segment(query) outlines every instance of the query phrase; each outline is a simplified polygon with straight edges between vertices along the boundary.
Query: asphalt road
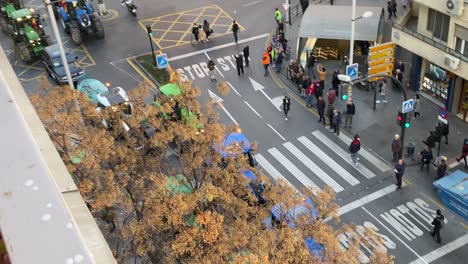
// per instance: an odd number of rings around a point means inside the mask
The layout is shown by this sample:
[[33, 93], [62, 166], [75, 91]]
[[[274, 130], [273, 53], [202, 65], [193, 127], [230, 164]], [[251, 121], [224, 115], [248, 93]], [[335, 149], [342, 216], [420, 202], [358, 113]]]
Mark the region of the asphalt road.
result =
[[[337, 192], [338, 201], [341, 206], [340, 213], [343, 223], [358, 225], [355, 233], [343, 234], [342, 241], [345, 247], [347, 236], [358, 235], [361, 226], [372, 227], [382, 236], [384, 243], [375, 243], [375, 247], [383, 248], [396, 257], [396, 263], [461, 263], [463, 258], [468, 256], [462, 249], [468, 242], [467, 225], [448, 210], [444, 210], [447, 223], [442, 231], [443, 245], [436, 244], [428, 233], [431, 228], [430, 222], [436, 209], [442, 207], [417, 179], [407, 180], [403, 191], [395, 191], [392, 167], [371, 151], [363, 148], [361, 152], [361, 163], [357, 166], [352, 165], [347, 152], [350, 136], [342, 133], [339, 138], [318, 122], [316, 117], [293, 96], [288, 121], [279, 109], [283, 95], [291, 95], [290, 91], [281, 88], [273, 76], [264, 77], [260, 59], [268, 39], [267, 34], [274, 28], [273, 11], [283, 1], [255, 1], [251, 0], [223, 1], [206, 0], [188, 1], [176, 0], [155, 2], [150, 0], [136, 1], [139, 16], [133, 17], [117, 0], [107, 4], [108, 8], [118, 11], [112, 19], [104, 22], [106, 35], [104, 40], [89, 39], [81, 46], [75, 47], [61, 29], [67, 47], [77, 53], [89, 76], [130, 90], [143, 79], [128, 62], [129, 58], [148, 53], [150, 49], [144, 26], [150, 23], [154, 29], [153, 39], [156, 46], [169, 56], [171, 66], [203, 90], [199, 101], [206, 102], [214, 93], [220, 102], [218, 106], [221, 122], [227, 125], [238, 123], [250, 140], [259, 142], [259, 147], [256, 156], [262, 170], [272, 178], [284, 178], [298, 189], [312, 185], [321, 190], [325, 185], [332, 186]], [[39, 65], [24, 65], [15, 58], [14, 53], [10, 52], [11, 61], [27, 93], [37, 92], [37, 77], [44, 73]], [[211, 42], [194, 46], [185, 43], [191, 40], [187, 31], [194, 21], [201, 22], [206, 18], [213, 23], [215, 35]], [[227, 96], [221, 96], [205, 71], [206, 63], [211, 58], [217, 63], [217, 81], [228, 81], [232, 91]], [[245, 74], [238, 77], [232, 57], [233, 53], [240, 50], [246, 45], [250, 46], [250, 67], [244, 67]], [[234, 45], [232, 35], [228, 30], [232, 19], [236, 19], [243, 29], [239, 34], [240, 44]], [[369, 249], [363, 246], [360, 261], [366, 263], [370, 254]], [[357, 1], [361, 5], [383, 5], [386, 1]], [[11, 43], [2, 36], [0, 43], [5, 50], [11, 50]], [[33, 0], [27, 4], [39, 6], [43, 1]], [[408, 175], [417, 168], [408, 168]], [[343, 4], [347, 1], [334, 1], [338, 4]]]

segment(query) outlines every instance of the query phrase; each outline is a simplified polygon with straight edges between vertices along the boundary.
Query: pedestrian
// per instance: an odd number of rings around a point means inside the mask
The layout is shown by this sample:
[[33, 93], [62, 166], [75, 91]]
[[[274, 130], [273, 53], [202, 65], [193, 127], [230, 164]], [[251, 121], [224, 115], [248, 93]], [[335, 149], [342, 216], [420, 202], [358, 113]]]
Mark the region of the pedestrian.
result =
[[248, 45], [244, 47], [243, 50], [243, 54], [246, 67], [249, 67], [249, 47]]
[[441, 122], [440, 124], [441, 128], [441, 136], [444, 137], [445, 137], [445, 144], [448, 144], [449, 125], [448, 120], [445, 120], [445, 122]]
[[303, 76], [303, 80], [301, 84], [301, 95], [304, 99], [306, 96], [306, 91], [308, 88], [312, 83], [312, 82], [309, 77], [309, 76], [304, 74]]
[[237, 44], [238, 42], [238, 33], [240, 30], [240, 29], [238, 25], [234, 19], [233, 22], [231, 29], [233, 33], [235, 43]]
[[325, 119], [324, 112], [325, 114], [325, 101], [324, 101], [322, 96], [319, 96], [316, 104], [317, 108], [317, 111], [319, 115], [319, 120], [316, 122], [323, 122], [323, 126], [324, 125], [326, 124]]
[[441, 244], [441, 240], [440, 231], [442, 228], [443, 227], [445, 218], [444, 217], [442, 214], [440, 209], [437, 209], [436, 211], [436, 215], [431, 224], [434, 226], [433, 232], [432, 233], [432, 237], [436, 237], [435, 238], [438, 244]]
[[393, 14], [393, 10], [392, 10], [393, 8], [391, 4], [391, 1], [389, 1], [388, 0], [387, 5], [388, 19], [391, 20]]
[[278, 52], [278, 54], [276, 58], [275, 65], [276, 63], [276, 72], [278, 73], [280, 72], [282, 68], [283, 58], [283, 53], [280, 49]]
[[209, 60], [208, 63], [208, 67], [209, 71], [210, 79], [212, 82], [216, 82], [217, 81], [216, 78], [214, 70], [215, 72], [215, 62], [213, 60]]
[[333, 5], [334, 5], [334, 0], [330, 0], [330, 4]]
[[314, 70], [316, 59], [312, 51], [310, 51], [307, 63], [308, 74], [311, 75], [311, 73], [313, 77], [315, 80], [316, 76]]
[[378, 103], [382, 103], [380, 102], [387, 103], [386, 97], [387, 85], [387, 81], [384, 79], [379, 85], [379, 92], [380, 98], [375, 102]]
[[339, 73], [338, 69], [337, 71], [336, 69], [333, 73], [332, 82], [332, 86], [335, 91], [336, 96], [340, 95], [339, 94], [339, 86], [341, 83], [341, 82], [338, 77]]
[[267, 50], [266, 49], [262, 57], [262, 62], [264, 69], [264, 76], [266, 77], [268, 74], [268, 67], [270, 63], [270, 58], [269, 54]]
[[202, 41], [202, 43], [206, 41], [207, 41], [207, 36], [205, 32], [202, 27], [202, 25], [198, 25], [199, 39], [201, 43]]
[[401, 70], [399, 69], [397, 69], [394, 77], [399, 81], [399, 82], [403, 87], [403, 74]]
[[244, 74], [243, 63], [244, 63], [243, 60], [243, 56], [237, 52], [235, 52], [234, 56], [236, 64], [237, 72], [238, 72], [238, 76], [240, 76], [242, 72], [242, 75]]
[[317, 72], [319, 73], [319, 77], [321, 84], [322, 87], [326, 87], [324, 86], [326, 77], [326, 71], [325, 66], [324, 68], [322, 64], [318, 64], [320, 65], [317, 65]]
[[277, 8], [276, 7], [274, 16], [277, 23], [279, 26], [279, 22], [280, 23], [282, 19], [282, 15], [281, 11]]
[[317, 101], [319, 97], [323, 96], [323, 86], [322, 86], [320, 81], [316, 82], [316, 84], [315, 95], [317, 99]]
[[333, 120], [334, 112], [335, 109], [333, 105], [329, 104], [327, 108], [327, 110], [326, 114], [329, 120], [330, 128], [328, 129], [333, 130], [334, 128], [334, 124]]
[[395, 68], [395, 70], [400, 70], [401, 73], [404, 73], [405, 71], [405, 67], [404, 63], [400, 60], [396, 63]]
[[396, 20], [397, 17], [396, 15], [397, 9], [397, 5], [396, 0], [391, 0], [392, 12], [393, 16]]
[[279, 48], [273, 48], [271, 52], [271, 56], [272, 62], [271, 61], [272, 67], [276, 67], [276, 61], [278, 54], [279, 50], [278, 52]]
[[401, 140], [399, 135], [397, 134], [394, 135], [394, 139], [391, 147], [393, 155], [393, 159], [392, 162], [397, 162], [401, 157], [400, 155], [402, 146], [401, 145]]
[[431, 150], [427, 145], [424, 150], [419, 153], [419, 154], [421, 157], [421, 163], [420, 170], [422, 171], [425, 165], [427, 166], [427, 171], [429, 171], [430, 164], [433, 158], [433, 155]]
[[443, 133], [442, 128], [440, 123], [438, 122], [435, 127], [433, 131], [430, 131], [430, 134], [434, 136], [435, 140], [435, 142], [438, 142], [440, 144]]
[[401, 1], [402, 5], [402, 6], [405, 12], [407, 10], [408, 2], [410, 0], [403, 0]]
[[194, 35], [195, 39], [195, 40], [198, 44], [199, 40], [199, 27], [196, 22], [195, 24], [194, 22], [192, 29], [192, 34]]
[[417, 94], [415, 95], [413, 101], [414, 99], [413, 107], [414, 115], [413, 119], [417, 119], [416, 118], [421, 116], [420, 112], [418, 111], [420, 106], [419, 107], [420, 102], [420, 98], [419, 94]]
[[206, 36], [206, 40], [209, 41], [209, 36], [211, 35], [212, 31], [212, 29], [210, 27], [210, 23], [205, 19], [203, 23], [203, 31], [205, 32]]
[[271, 44], [267, 47], [266, 51], [267, 50], [270, 60], [270, 64], [274, 63], [273, 62], [272, 54], [273, 48], [274, 48], [273, 43], [269, 43]]
[[282, 21], [279, 21], [277, 28], [278, 32], [285, 30], [284, 29], [284, 19], [280, 20]]
[[332, 133], [336, 133], [337, 136], [339, 136], [339, 130], [341, 123], [341, 113], [336, 109], [335, 108], [333, 118], [334, 128], [334, 132]]
[[444, 177], [446, 173], [447, 169], [447, 165], [446, 162], [447, 158], [444, 156], [442, 156], [440, 162], [437, 167], [437, 175], [436, 180], [438, 180]]
[[399, 159], [397, 165], [396, 163], [394, 169], [396, 180], [397, 189], [401, 189], [402, 185], [402, 178], [405, 171], [405, 164], [403, 160], [401, 159]]
[[352, 127], [352, 123], [353, 117], [355, 113], [355, 106], [351, 98], [349, 98], [347, 102], [346, 109], [346, 115], [345, 124], [345, 128], [347, 128], [351, 129]]
[[287, 96], [286, 95], [283, 99], [283, 109], [285, 116], [285, 120], [288, 120], [288, 113], [290, 109], [290, 103], [291, 105], [290, 98]]
[[353, 140], [351, 143], [349, 147], [349, 150], [351, 154], [351, 157], [352, 161], [355, 165], [356, 166], [358, 165], [359, 159], [358, 153], [361, 147], [360, 138], [358, 134], [355, 134]]
[[468, 138], [465, 138], [464, 141], [462, 148], [462, 153], [460, 157], [456, 159], [458, 163], [461, 159], [463, 159], [465, 164], [465, 168], [468, 168], [467, 158], [468, 152]]
[[422, 142], [431, 149], [435, 147], [436, 138], [433, 134], [431, 130], [429, 133], [429, 135], [426, 140], [423, 140]]
[[306, 93], [306, 103], [308, 108], [311, 108], [313, 105], [313, 97], [315, 94], [316, 85], [316, 81], [313, 82], [315, 83], [313, 83], [307, 88]]
[[332, 88], [331, 87], [327, 93], [328, 100], [328, 104], [333, 104], [336, 98], [336, 91]]

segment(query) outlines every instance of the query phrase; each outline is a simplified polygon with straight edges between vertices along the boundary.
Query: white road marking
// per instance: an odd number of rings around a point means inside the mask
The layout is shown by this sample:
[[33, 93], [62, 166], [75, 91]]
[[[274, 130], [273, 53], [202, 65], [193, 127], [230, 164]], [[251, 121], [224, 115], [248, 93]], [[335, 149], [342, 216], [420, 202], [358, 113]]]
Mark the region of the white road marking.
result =
[[360, 207], [376, 221], [382, 226], [391, 234], [397, 239], [405, 246], [414, 254], [418, 257], [418, 261], [422, 261], [417, 263], [429, 264], [428, 263], [427, 261], [426, 261], [413, 249], [399, 237], [389, 228], [385, 225], [375, 216], [371, 213], [364, 207]]
[[253, 5], [264, 1], [262, 0], [257, 0], [259, 1], [255, 1], [247, 4], [245, 4], [241, 6], [247, 7], [251, 5]]
[[290, 142], [287, 142], [282, 145], [289, 151], [305, 165], [311, 171], [318, 177], [322, 180], [329, 186], [337, 193], [338, 193], [344, 190], [344, 188], [340, 185], [325, 172], [317, 165], [311, 160], [301, 151], [294, 145]]
[[336, 162], [326, 154], [318, 147], [310, 141], [307, 137], [303, 136], [302, 136], [297, 139], [315, 155], [325, 163], [332, 169], [340, 176], [350, 184], [353, 186], [359, 184], [360, 182], [348, 172], [348, 171], [343, 168]]
[[315, 137], [321, 141], [330, 149], [346, 162], [351, 165], [365, 177], [368, 179], [375, 177], [376, 175], [371, 171], [361, 164], [357, 166], [355, 166], [350, 157], [350, 154], [337, 145], [337, 144], [330, 139], [321, 132], [317, 130], [311, 133], [315, 136]]
[[410, 264], [414, 264], [429, 263], [434, 261], [455, 250], [467, 244], [468, 242], [468, 234], [465, 234], [465, 235], [441, 247], [434, 250], [414, 261], [410, 262]]
[[220, 103], [218, 104], [221, 108], [226, 114], [233, 122], [234, 123], [237, 125], [239, 124], [227, 110], [222, 104], [223, 103]]
[[[384, 162], [380, 159], [378, 158], [374, 155], [368, 152], [368, 151], [361, 147], [361, 149], [359, 152], [359, 154], [374, 165], [380, 170], [383, 172], [394, 169], [390, 166], [390, 165]], [[352, 141], [352, 139], [342, 133], [338, 136], [345, 144], [349, 145]]]
[[249, 78], [251, 84], [255, 91], [260, 91], [267, 99], [269, 101], [280, 111], [282, 111], [281, 107], [278, 107], [275, 103], [266, 93], [263, 89], [265, 88], [265, 87], [250, 77]]
[[243, 102], [259, 117], [262, 118], [262, 117], [250, 104], [246, 101]]
[[267, 151], [279, 162], [294, 176], [306, 187], [308, 188], [312, 188], [312, 190], [314, 194], [321, 189], [304, 174], [291, 162], [279, 151], [275, 148], [272, 148]]
[[189, 57], [216, 50], [240, 44], [259, 39], [267, 37], [271, 34], [266, 33], [252, 37], [244, 39], [238, 41], [238, 44], [232, 42], [217, 46], [193, 52], [180, 55], [168, 58], [169, 61], [173, 61]]
[[282, 139], [284, 140], [282, 141], [286, 141], [286, 140], [273, 126], [268, 123], [266, 124]]
[[230, 87], [238, 96], [242, 97], [242, 96], [233, 86], [229, 81], [226, 81], [226, 82]]
[[218, 96], [213, 92], [209, 89], [208, 90], [209, 96], [215, 103], [219, 105], [219, 106], [233, 122], [238, 125], [239, 124], [227, 110], [222, 104], [223, 100], [222, 98]]
[[[220, 75], [221, 76], [224, 78], [224, 76], [217, 66], [215, 66], [215, 68]], [[209, 60], [211, 60], [210, 56], [206, 53], [208, 52], [204, 52], [204, 53]]]
[[268, 100], [269, 101], [274, 105], [276, 109], [277, 109], [281, 112], [282, 111], [281, 108], [278, 107], [273, 101], [266, 93], [264, 90], [260, 90], [260, 91]]

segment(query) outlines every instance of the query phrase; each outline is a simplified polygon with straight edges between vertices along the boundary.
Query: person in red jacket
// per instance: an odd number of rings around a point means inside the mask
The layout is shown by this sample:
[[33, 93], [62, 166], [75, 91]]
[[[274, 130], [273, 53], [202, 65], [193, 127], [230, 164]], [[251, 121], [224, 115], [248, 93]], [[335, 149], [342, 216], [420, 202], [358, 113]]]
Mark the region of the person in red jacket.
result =
[[313, 83], [307, 88], [306, 93], [306, 99], [307, 107], [310, 108], [313, 106], [313, 96], [315, 95], [316, 87], [318, 81], [314, 81], [314, 83]]
[[327, 93], [328, 99], [328, 104], [333, 104], [336, 98], [336, 91], [332, 88], [331, 87]]
[[467, 158], [466, 158], [468, 154], [468, 138], [466, 138], [465, 137], [464, 142], [462, 149], [462, 153], [460, 157], [456, 159], [459, 163], [461, 159], [463, 159], [465, 163], [465, 168], [468, 168]]
[[357, 133], [354, 137], [354, 138], [349, 147], [349, 152], [350, 150], [352, 160], [355, 165], [357, 166], [359, 161], [358, 152], [359, 151], [361, 146], [360, 145], [360, 138], [358, 134]]

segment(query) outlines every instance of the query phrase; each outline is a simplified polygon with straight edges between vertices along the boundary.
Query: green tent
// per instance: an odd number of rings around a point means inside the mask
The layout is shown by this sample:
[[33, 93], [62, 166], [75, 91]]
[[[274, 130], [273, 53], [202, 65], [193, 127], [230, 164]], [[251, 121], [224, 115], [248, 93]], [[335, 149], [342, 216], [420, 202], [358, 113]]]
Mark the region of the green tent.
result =
[[164, 95], [169, 96], [176, 96], [181, 94], [181, 90], [178, 85], [177, 83], [169, 83], [160, 87], [159, 89]]

